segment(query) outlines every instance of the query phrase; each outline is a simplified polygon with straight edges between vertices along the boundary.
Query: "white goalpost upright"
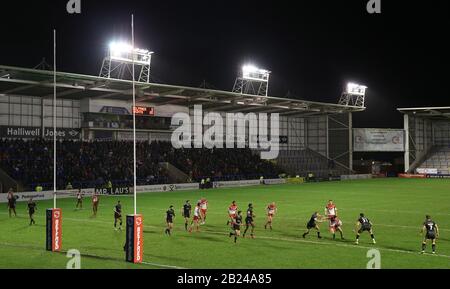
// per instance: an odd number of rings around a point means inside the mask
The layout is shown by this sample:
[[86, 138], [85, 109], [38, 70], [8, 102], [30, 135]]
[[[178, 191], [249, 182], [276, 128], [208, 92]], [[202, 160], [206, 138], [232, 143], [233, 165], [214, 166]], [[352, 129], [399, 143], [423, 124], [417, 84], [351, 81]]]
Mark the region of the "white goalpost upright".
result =
[[[126, 255], [126, 261], [134, 263], [142, 263], [143, 259], [144, 240], [143, 239], [143, 216], [137, 213], [137, 156], [136, 149], [137, 151], [136, 142], [136, 93], [135, 68], [136, 60], [140, 61], [138, 57], [142, 57], [142, 53], [135, 48], [134, 27], [134, 16], [132, 13], [131, 18], [131, 49], [132, 79], [132, 103], [133, 125], [133, 199], [134, 214], [127, 215], [126, 226], [126, 243], [125, 247]], [[149, 61], [148, 57], [147, 61]]]
[[53, 73], [53, 208], [46, 210], [46, 250], [51, 251], [57, 252], [61, 251], [62, 245], [62, 210], [57, 207], [57, 106], [56, 102], [57, 98], [57, 61], [56, 57], [57, 53], [56, 28], [53, 31], [53, 58], [54, 62]]
[[53, 76], [53, 111], [53, 156], [54, 160], [53, 165], [53, 185], [54, 203], [53, 208], [56, 209], [56, 204], [57, 184], [57, 166], [56, 168], [57, 160], [57, 151], [56, 153], [57, 147], [57, 130], [56, 125], [57, 119], [56, 90], [56, 67], [57, 63], [56, 56], [56, 29], [54, 29], [53, 32], [54, 45], [53, 46], [54, 67]]
[[[133, 114], [133, 171], [134, 171], [133, 175], [134, 175], [133, 181], [134, 201], [134, 215], [138, 214], [137, 213], [137, 195], [136, 191], [137, 183], [137, 174], [136, 176], [137, 171], [136, 164], [137, 162], [136, 157], [137, 159], [136, 152], [136, 116], [135, 112], [136, 104], [136, 100], [135, 91], [136, 93], [135, 84], [135, 59], [133, 55], [132, 60], [132, 82], [133, 106], [132, 110]], [[132, 42], [131, 46], [133, 51], [135, 50], [134, 29], [134, 16], [132, 13], [131, 18], [131, 34]]]

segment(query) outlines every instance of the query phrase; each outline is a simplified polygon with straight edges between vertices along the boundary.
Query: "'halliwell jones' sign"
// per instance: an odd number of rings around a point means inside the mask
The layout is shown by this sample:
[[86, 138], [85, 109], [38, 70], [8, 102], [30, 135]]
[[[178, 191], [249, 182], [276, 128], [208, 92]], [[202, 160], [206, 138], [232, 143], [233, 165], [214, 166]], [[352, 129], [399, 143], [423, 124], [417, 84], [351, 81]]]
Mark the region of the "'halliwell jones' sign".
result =
[[[45, 138], [53, 138], [53, 132], [54, 134], [53, 128], [46, 128], [45, 127], [43, 131], [40, 127], [32, 127], [10, 126], [0, 126], [0, 137], [7, 138], [41, 138], [42, 136]], [[80, 139], [81, 134], [79, 129], [65, 128], [57, 128], [57, 133], [56, 131], [57, 138], [62, 139]]]

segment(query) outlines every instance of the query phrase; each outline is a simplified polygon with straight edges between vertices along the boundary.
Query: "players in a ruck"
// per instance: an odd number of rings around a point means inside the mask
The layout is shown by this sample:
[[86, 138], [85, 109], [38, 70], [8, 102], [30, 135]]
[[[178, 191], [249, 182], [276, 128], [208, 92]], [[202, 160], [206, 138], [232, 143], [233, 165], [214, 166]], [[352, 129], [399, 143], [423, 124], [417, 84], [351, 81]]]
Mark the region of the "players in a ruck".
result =
[[355, 244], [359, 244], [359, 242], [360, 234], [365, 231], [369, 232], [370, 236], [371, 235], [373, 245], [374, 244], [376, 244], [372, 228], [373, 225], [369, 219], [362, 213], [360, 213], [360, 216], [357, 222], [356, 223], [356, 227], [355, 231], [357, 232]]
[[173, 228], [173, 220], [175, 217], [175, 212], [173, 208], [173, 206], [172, 204], [166, 212], [166, 221], [167, 227], [165, 231], [166, 234], [170, 236], [171, 235], [171, 231]]
[[427, 245], [427, 241], [430, 240], [432, 241], [432, 253], [435, 254], [436, 248], [436, 240], [439, 236], [439, 229], [437, 224], [433, 221], [429, 215], [426, 215], [426, 218], [423, 224], [421, 233], [425, 236], [424, 237], [422, 244], [422, 249], [421, 254], [425, 253], [426, 245]]
[[301, 236], [304, 238], [309, 234], [311, 229], [313, 229], [317, 230], [317, 236], [320, 240], [322, 238], [320, 235], [320, 229], [317, 223], [325, 221], [324, 220], [324, 219], [318, 212], [314, 212], [311, 217], [306, 226], [307, 227], [307, 231]]
[[187, 232], [188, 228], [188, 221], [189, 223], [192, 208], [190, 202], [189, 204], [189, 200], [186, 200], [185, 204], [183, 206], [182, 210], [182, 214], [184, 218], [185, 222], [185, 229]]
[[34, 224], [35, 224], [34, 216], [35, 210], [36, 212], [36, 207], [37, 207], [35, 202], [34, 202], [32, 198], [30, 198], [27, 204], [28, 212], [30, 220], [30, 226]]
[[99, 202], [99, 197], [95, 192], [92, 198], [93, 212], [93, 213], [94, 218], [97, 214]]
[[249, 227], [251, 227], [251, 231], [250, 234], [251, 238], [254, 238], [254, 227], [255, 229], [254, 218], [256, 217], [253, 212], [253, 205], [250, 203], [248, 206], [245, 220], [246, 224], [246, 228], [243, 234], [244, 239]]
[[236, 201], [232, 201], [232, 202], [228, 209], [229, 220], [227, 222], [227, 227], [229, 224], [233, 224], [235, 217], [236, 219], [238, 207], [236, 204]]
[[116, 205], [114, 209], [114, 227], [116, 231], [117, 229], [117, 223], [119, 220], [119, 230], [122, 230], [122, 207], [120, 201], [121, 200], [119, 200]]
[[277, 210], [277, 208], [274, 201], [272, 203], [268, 205], [267, 210], [267, 221], [264, 227], [265, 227], [266, 230], [268, 225], [271, 231], [272, 229], [272, 224], [273, 218]]
[[82, 192], [81, 194], [81, 190], [80, 188], [76, 196], [77, 200], [76, 207], [76, 209], [82, 209], [83, 197]]
[[240, 230], [242, 223], [242, 216], [241, 211], [238, 211], [235, 217], [232, 222], [232, 228], [233, 232], [230, 232], [229, 237], [233, 236], [234, 234], [234, 241], [236, 244], [237, 240], [237, 239], [240, 235]]

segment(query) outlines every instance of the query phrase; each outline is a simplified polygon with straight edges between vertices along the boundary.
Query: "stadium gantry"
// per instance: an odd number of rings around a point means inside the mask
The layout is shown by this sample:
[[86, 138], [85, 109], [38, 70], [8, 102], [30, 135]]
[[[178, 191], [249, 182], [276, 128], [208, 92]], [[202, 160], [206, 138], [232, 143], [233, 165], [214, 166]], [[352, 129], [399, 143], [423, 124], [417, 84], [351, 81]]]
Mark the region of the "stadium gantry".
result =
[[[317, 178], [323, 178], [352, 172], [352, 113], [365, 111], [364, 103], [355, 104], [347, 99], [347, 103], [336, 104], [277, 97], [155, 83], [136, 82], [136, 105], [148, 108], [150, 117], [138, 117], [137, 139], [143, 141], [170, 141], [174, 128], [171, 124], [171, 118], [175, 112], [185, 112], [192, 115], [194, 105], [202, 105], [203, 110], [224, 113], [278, 113], [280, 117], [280, 153], [276, 163], [289, 174], [305, 176], [308, 172], [313, 172]], [[58, 136], [63, 139], [90, 140], [130, 140], [132, 136], [131, 116], [132, 106], [132, 81], [62, 72], [56, 73], [57, 100], [57, 116]], [[52, 136], [52, 125], [53, 71], [5, 66], [0, 66], [0, 138], [30, 138]]]

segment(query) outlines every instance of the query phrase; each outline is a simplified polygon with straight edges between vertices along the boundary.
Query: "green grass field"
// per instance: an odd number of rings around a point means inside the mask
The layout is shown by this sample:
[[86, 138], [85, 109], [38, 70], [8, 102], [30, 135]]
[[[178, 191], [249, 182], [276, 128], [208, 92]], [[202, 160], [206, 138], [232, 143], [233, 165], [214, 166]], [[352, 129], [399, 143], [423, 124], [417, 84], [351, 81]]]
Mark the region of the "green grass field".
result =
[[[369, 249], [376, 248], [381, 252], [381, 268], [450, 268], [450, 181], [435, 179], [416, 180], [412, 179], [374, 179], [370, 180], [281, 185], [218, 189], [208, 191], [152, 193], [138, 195], [138, 211], [144, 215], [145, 232], [144, 264], [137, 265], [124, 262], [123, 248], [126, 232], [113, 231], [113, 206], [119, 198], [122, 202], [124, 213], [132, 213], [132, 196], [112, 197], [101, 197], [99, 212], [97, 218], [91, 218], [90, 199], [85, 198], [83, 210], [75, 210], [75, 199], [60, 199], [57, 206], [63, 208], [63, 250], [78, 249], [81, 253], [81, 268], [183, 268], [365, 268], [369, 259], [366, 255]], [[52, 206], [52, 201], [38, 202], [38, 210], [35, 217], [38, 224], [30, 228], [24, 202], [18, 205], [18, 218], [8, 218], [6, 204], [0, 212], [0, 268], [65, 268], [68, 259], [64, 253], [45, 252], [45, 208]], [[314, 232], [305, 239], [301, 238], [307, 221], [316, 209], [322, 214], [328, 199], [333, 199], [338, 207], [346, 240], [332, 240], [326, 223], [321, 224], [323, 239], [318, 240]], [[236, 200], [243, 212], [250, 201], [254, 204], [256, 217], [256, 239], [240, 238], [236, 244], [228, 237], [227, 208], [232, 200]], [[189, 234], [184, 229], [184, 222], [181, 216], [181, 207], [186, 199], [190, 199], [192, 203], [203, 196], [209, 200], [208, 224], [201, 226], [202, 232]], [[441, 234], [437, 246], [437, 255], [419, 254], [422, 238], [419, 233], [426, 213], [430, 214], [440, 227]], [[354, 225], [360, 212], [364, 212], [373, 223], [377, 244], [372, 246], [369, 234], [363, 233], [359, 245], [354, 245]], [[278, 212], [274, 220], [274, 231], [264, 230], [266, 204], [273, 201], [277, 202]], [[164, 234], [165, 222], [165, 212], [171, 203], [177, 208], [173, 235], [169, 237]], [[426, 252], [432, 251], [429, 244]]]

